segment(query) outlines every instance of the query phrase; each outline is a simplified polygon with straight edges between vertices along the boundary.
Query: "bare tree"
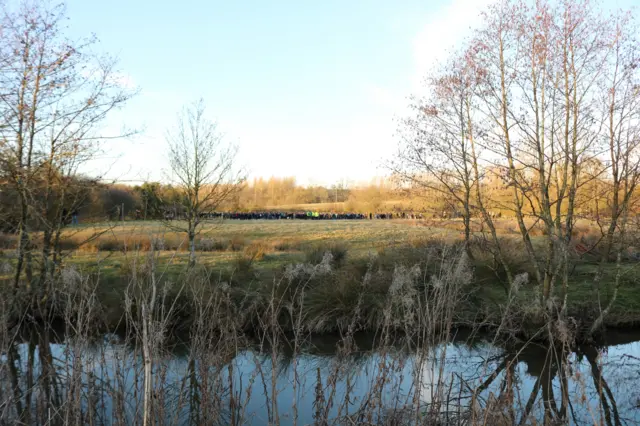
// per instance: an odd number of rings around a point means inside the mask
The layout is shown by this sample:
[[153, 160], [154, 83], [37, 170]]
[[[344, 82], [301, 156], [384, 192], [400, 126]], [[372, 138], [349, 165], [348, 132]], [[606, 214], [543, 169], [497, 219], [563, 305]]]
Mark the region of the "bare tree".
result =
[[223, 135], [218, 131], [216, 123], [206, 118], [204, 101], [200, 100], [186, 107], [179, 114], [176, 125], [166, 133], [166, 138], [169, 148], [168, 154], [170, 166], [169, 178], [181, 191], [180, 210], [185, 221], [166, 221], [167, 226], [177, 231], [186, 233], [188, 237], [189, 251], [189, 267], [194, 266], [196, 261], [195, 248], [195, 237], [200, 231], [200, 226], [204, 218], [224, 202], [240, 191], [245, 180], [244, 172], [236, 164], [237, 146], [225, 142]]
[[476, 141], [487, 133], [486, 126], [478, 116], [478, 87], [484, 76], [476, 61], [474, 48], [470, 47], [453, 57], [427, 78], [428, 94], [413, 101], [415, 115], [404, 122], [403, 138], [399, 153], [392, 165], [394, 173], [405, 180], [440, 194], [448, 200], [453, 210], [460, 212], [464, 226], [464, 239], [468, 257], [473, 258], [471, 247], [472, 219], [477, 214], [490, 231], [494, 255], [506, 274], [507, 282], [511, 283], [513, 278], [511, 270], [503, 255], [484, 186], [488, 172], [482, 164], [488, 162], [482, 159], [483, 147]]
[[[622, 252], [625, 246], [626, 226], [639, 178], [640, 152], [640, 55], [635, 22], [631, 14], [616, 14], [607, 18], [586, 0], [544, 1], [502, 0], [489, 7], [484, 14], [484, 23], [474, 34], [461, 54], [453, 56], [445, 67], [429, 77], [429, 94], [416, 103], [417, 114], [407, 121], [408, 135], [403, 142], [399, 164], [395, 171], [409, 179], [448, 195], [463, 211], [465, 217], [470, 218], [472, 210], [480, 211], [483, 223], [491, 229], [495, 245], [501, 247], [487, 207], [498, 203], [489, 192], [482, 191], [483, 180], [492, 173], [503, 177], [510, 200], [500, 206], [513, 212], [533, 277], [541, 289], [540, 302], [548, 319], [566, 314], [570, 275], [576, 260], [572, 253], [575, 225], [586, 205], [595, 203], [596, 217], [602, 233], [601, 260], [594, 277], [596, 291], [612, 256], [617, 258], [613, 295], [592, 327], [597, 328], [615, 301], [620, 281]], [[468, 218], [465, 223], [465, 241], [470, 238]], [[533, 238], [533, 229], [541, 229], [543, 235]], [[503, 262], [507, 275], [511, 276], [507, 263]]]
[[4, 9], [2, 19], [2, 42], [0, 48], [0, 115], [1, 119], [0, 136], [3, 146], [2, 165], [9, 187], [15, 192], [18, 215], [15, 227], [19, 235], [17, 261], [14, 283], [18, 287], [22, 273], [26, 272], [27, 284], [31, 285], [34, 278], [34, 246], [30, 240], [33, 231], [43, 231], [39, 276], [40, 283], [51, 277], [54, 269], [52, 259], [59, 246], [60, 232], [71, 212], [79, 207], [85, 198], [76, 186], [83, 180], [78, 179], [79, 167], [95, 155], [101, 141], [121, 137], [129, 132], [105, 133], [102, 124], [109, 113], [125, 104], [136, 92], [124, 86], [113, 59], [92, 53], [92, 48], [96, 43], [95, 38], [72, 41], [64, 35], [65, 9], [63, 5], [51, 6], [46, 3], [25, 2], [15, 11]]
[[[581, 177], [581, 165], [603, 156], [601, 141], [610, 120], [597, 107], [612, 89], [604, 83], [615, 69], [616, 41], [633, 32], [628, 25], [615, 28], [586, 1], [566, 1], [553, 5], [540, 1], [531, 6], [525, 1], [503, 1], [491, 7], [485, 15], [486, 25], [474, 37], [475, 60], [484, 77], [478, 91], [479, 111], [492, 126], [481, 144], [496, 156], [499, 166], [505, 169], [512, 196], [512, 206], [535, 279], [542, 288], [541, 303], [550, 308], [555, 285], [562, 282], [562, 312], [566, 309], [570, 257], [569, 250], [576, 220], [577, 193], [584, 181]], [[534, 244], [530, 229], [540, 225], [545, 231], [541, 242]], [[633, 151], [624, 149], [619, 158]]]
[[414, 98], [412, 104], [414, 115], [403, 122], [403, 137], [398, 154], [390, 166], [395, 175], [410, 183], [439, 193], [450, 204], [449, 211], [439, 212], [443, 218], [461, 216], [464, 224], [464, 238], [468, 255], [472, 256], [469, 247], [473, 204], [472, 199], [476, 177], [473, 171], [473, 159], [471, 145], [473, 127], [467, 113], [466, 105], [470, 100], [473, 88], [463, 68], [458, 66], [452, 62], [427, 78], [428, 95], [424, 97]]
[[592, 332], [599, 328], [615, 302], [621, 282], [622, 268], [621, 262], [626, 240], [628, 218], [636, 189], [640, 180], [640, 47], [635, 36], [637, 27], [629, 14], [617, 18], [608, 34], [611, 51], [600, 84], [600, 105], [602, 105], [603, 129], [601, 142], [610, 167], [609, 174], [609, 183], [606, 194], [609, 207], [608, 222], [604, 237], [604, 248], [594, 281], [598, 290], [604, 267], [613, 252], [616, 259], [616, 267], [613, 295], [592, 326]]

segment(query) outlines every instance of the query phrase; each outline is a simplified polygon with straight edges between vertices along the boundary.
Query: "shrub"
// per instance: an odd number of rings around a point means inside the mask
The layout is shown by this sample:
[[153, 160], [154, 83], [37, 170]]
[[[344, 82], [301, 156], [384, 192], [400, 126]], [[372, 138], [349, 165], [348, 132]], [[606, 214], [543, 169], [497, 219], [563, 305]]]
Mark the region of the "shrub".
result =
[[61, 238], [59, 242], [59, 246], [61, 250], [69, 250], [67, 251], [76, 250], [80, 248], [80, 247], [79, 243], [75, 240], [73, 239], [69, 239], [62, 237]]
[[100, 239], [95, 242], [95, 245], [99, 251], [117, 251], [124, 250], [125, 247], [124, 242], [119, 240], [114, 237], [108, 237], [110, 238]]
[[151, 241], [150, 246], [152, 250], [156, 251], [162, 251], [166, 249], [165, 239], [163, 238], [157, 237], [159, 238], [153, 238]]
[[[472, 242], [472, 250], [475, 261], [476, 272], [478, 280], [491, 280], [497, 278], [506, 283], [506, 275], [503, 266], [499, 261], [497, 248], [491, 239], [474, 239]], [[521, 239], [517, 237], [509, 237], [505, 236], [499, 239], [499, 243], [502, 254], [512, 274], [528, 273], [530, 277], [535, 276], [535, 271]]]
[[17, 247], [17, 236], [12, 234], [0, 233], [0, 248], [3, 249], [9, 249]]
[[164, 238], [164, 244], [165, 250], [177, 251], [178, 250], [188, 250], [188, 243], [186, 239], [186, 234], [167, 234]]
[[232, 265], [234, 272], [243, 274], [252, 271], [255, 258], [244, 254], [239, 254], [233, 261]]
[[287, 239], [285, 240], [278, 240], [273, 242], [272, 245], [273, 250], [281, 252], [291, 251], [299, 249], [300, 245], [300, 242], [296, 240]]
[[291, 245], [289, 241], [277, 241], [273, 243], [273, 246], [274, 250], [283, 252], [288, 251], [291, 249]]
[[348, 250], [346, 246], [338, 243], [331, 243], [329, 244], [321, 244], [312, 246], [305, 251], [305, 258], [306, 262], [314, 265], [321, 263], [326, 252], [330, 253], [332, 257], [332, 261], [333, 265], [340, 266], [343, 264], [346, 259]]
[[14, 269], [14, 267], [8, 261], [4, 261], [0, 260], [0, 275], [7, 275], [13, 273]]
[[216, 244], [219, 244], [219, 242], [215, 240], [207, 238], [200, 238], [200, 239], [196, 241], [196, 249], [200, 251], [208, 252], [217, 250], [216, 249]]
[[253, 260], [258, 261], [262, 260], [269, 248], [265, 243], [259, 242], [255, 242], [244, 248], [244, 253], [245, 257], [250, 258]]
[[229, 245], [230, 244], [226, 241], [220, 240], [214, 240], [212, 246], [212, 250], [217, 251], [225, 251]]
[[239, 236], [233, 236], [229, 242], [229, 249], [232, 251], [239, 251], [243, 249], [246, 243], [243, 237]]

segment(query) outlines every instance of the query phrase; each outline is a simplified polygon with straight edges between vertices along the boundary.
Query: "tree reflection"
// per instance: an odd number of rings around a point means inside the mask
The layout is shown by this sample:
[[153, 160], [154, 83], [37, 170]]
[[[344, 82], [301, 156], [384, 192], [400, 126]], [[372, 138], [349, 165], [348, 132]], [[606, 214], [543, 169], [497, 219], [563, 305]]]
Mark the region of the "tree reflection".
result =
[[[601, 349], [595, 346], [580, 346], [574, 353], [562, 347], [543, 347], [531, 345], [518, 350], [506, 351], [500, 356], [500, 360], [492, 370], [485, 373], [484, 380], [473, 391], [473, 398], [476, 409], [472, 423], [526, 425], [541, 422], [546, 425], [569, 424], [579, 425], [588, 422], [599, 425], [616, 426], [623, 424], [614, 393], [603, 374], [600, 362]], [[526, 377], [517, 377], [526, 371], [527, 376], [534, 378], [529, 394], [522, 394], [522, 383], [526, 382]], [[588, 379], [592, 384], [580, 384], [579, 365], [588, 367]], [[520, 363], [524, 366], [524, 371], [515, 368]], [[596, 404], [587, 394], [595, 396]]]
[[[328, 347], [317, 344], [309, 351], [294, 352], [283, 350], [275, 361], [253, 348], [243, 349], [230, 358], [219, 357], [205, 347], [191, 348], [186, 356], [168, 355], [156, 373], [153, 421], [157, 424], [244, 424], [258, 418], [269, 418], [265, 410], [277, 403], [283, 413], [291, 407], [279, 404], [300, 404], [300, 424], [305, 423], [313, 405], [318, 371], [327, 398], [323, 418], [330, 418], [328, 398], [333, 398], [336, 417], [357, 421], [392, 419], [398, 424], [423, 425], [436, 419], [447, 424], [489, 425], [572, 424], [622, 425], [635, 423], [623, 417], [637, 416], [631, 406], [620, 407], [616, 398], [625, 394], [611, 383], [613, 369], [604, 368], [603, 347], [581, 346], [571, 352], [565, 347], [547, 347], [531, 344], [501, 349], [488, 345], [458, 345], [447, 358], [439, 353], [446, 346], [410, 353], [400, 350], [368, 348], [364, 345], [350, 356], [334, 357]], [[0, 361], [0, 425], [139, 424], [141, 418], [140, 354], [125, 345], [118, 349], [102, 345], [95, 356], [86, 341], [68, 340], [61, 346], [52, 330], [34, 328], [6, 347]], [[276, 381], [275, 388], [284, 390], [296, 380], [299, 391], [286, 393], [286, 399], [270, 393], [272, 379]], [[292, 423], [283, 415], [281, 424]], [[630, 371], [635, 365], [625, 365]]]

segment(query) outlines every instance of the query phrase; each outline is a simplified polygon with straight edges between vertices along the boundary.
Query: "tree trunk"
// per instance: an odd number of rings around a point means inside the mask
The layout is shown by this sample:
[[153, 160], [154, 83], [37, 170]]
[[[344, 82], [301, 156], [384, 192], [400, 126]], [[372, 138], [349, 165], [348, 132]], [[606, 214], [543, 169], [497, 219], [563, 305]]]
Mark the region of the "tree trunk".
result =
[[497, 251], [497, 256], [505, 272], [510, 288], [513, 282], [513, 276], [509, 266], [502, 252], [502, 250], [495, 226], [491, 217], [485, 206], [481, 189], [481, 182], [478, 163], [478, 158], [472, 124], [470, 108], [470, 104], [467, 99], [466, 106], [467, 119], [469, 130], [469, 138], [471, 150], [473, 175], [475, 180], [476, 190], [475, 192], [477, 205], [483, 217], [483, 222], [486, 223], [490, 230], [491, 235]]
[[190, 268], [194, 267], [196, 263], [195, 242], [195, 226], [191, 224], [189, 224], [188, 238], [189, 242], [188, 241], [189, 247], [189, 264], [188, 262], [189, 268]]
[[27, 288], [30, 289], [33, 277], [33, 271], [29, 233], [27, 226], [28, 215], [27, 214], [27, 204], [21, 200], [21, 210], [22, 210], [20, 222], [18, 226], [18, 235], [19, 233], [17, 253], [18, 253], [16, 269], [14, 277], [14, 288], [17, 289], [19, 285], [21, 275], [23, 270], [26, 272]]
[[464, 216], [463, 220], [464, 222], [464, 235], [465, 249], [468, 256], [470, 260], [473, 260], [473, 255], [471, 249], [470, 239], [471, 233], [471, 219], [470, 196], [471, 188], [465, 188]]
[[144, 300], [141, 307], [142, 321], [143, 344], [142, 344], [144, 364], [144, 383], [143, 404], [144, 408], [143, 419], [143, 426], [150, 426], [153, 422], [153, 404], [152, 400], [153, 394], [153, 358], [155, 343], [154, 311], [157, 292], [157, 283], [155, 277], [155, 264], [153, 258], [151, 261], [151, 295], [148, 301]]
[[39, 280], [38, 290], [40, 293], [39, 297], [41, 301], [45, 301], [49, 294], [49, 279], [52, 275], [50, 270], [52, 266], [50, 261], [51, 255], [51, 250], [52, 234], [50, 230], [46, 229], [43, 235], [43, 245], [41, 255], [40, 275]]
[[21, 221], [18, 226], [18, 235], [17, 260], [14, 278], [14, 289], [18, 288], [20, 281], [21, 274], [24, 267], [25, 253], [27, 249], [28, 243], [28, 234], [26, 230], [23, 222]]

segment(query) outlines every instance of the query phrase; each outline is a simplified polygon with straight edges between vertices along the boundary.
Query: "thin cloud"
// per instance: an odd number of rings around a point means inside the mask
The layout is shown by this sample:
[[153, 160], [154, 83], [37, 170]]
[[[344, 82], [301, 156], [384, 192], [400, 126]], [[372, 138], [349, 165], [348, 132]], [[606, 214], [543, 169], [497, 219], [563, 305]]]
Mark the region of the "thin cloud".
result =
[[447, 5], [435, 12], [429, 20], [418, 33], [413, 40], [413, 47], [415, 67], [412, 84], [412, 89], [417, 92], [421, 91], [425, 75], [439, 62], [445, 59], [447, 54], [459, 46], [465, 38], [470, 35], [472, 28], [480, 24], [481, 20], [480, 13], [495, 0], [453, 0]]

